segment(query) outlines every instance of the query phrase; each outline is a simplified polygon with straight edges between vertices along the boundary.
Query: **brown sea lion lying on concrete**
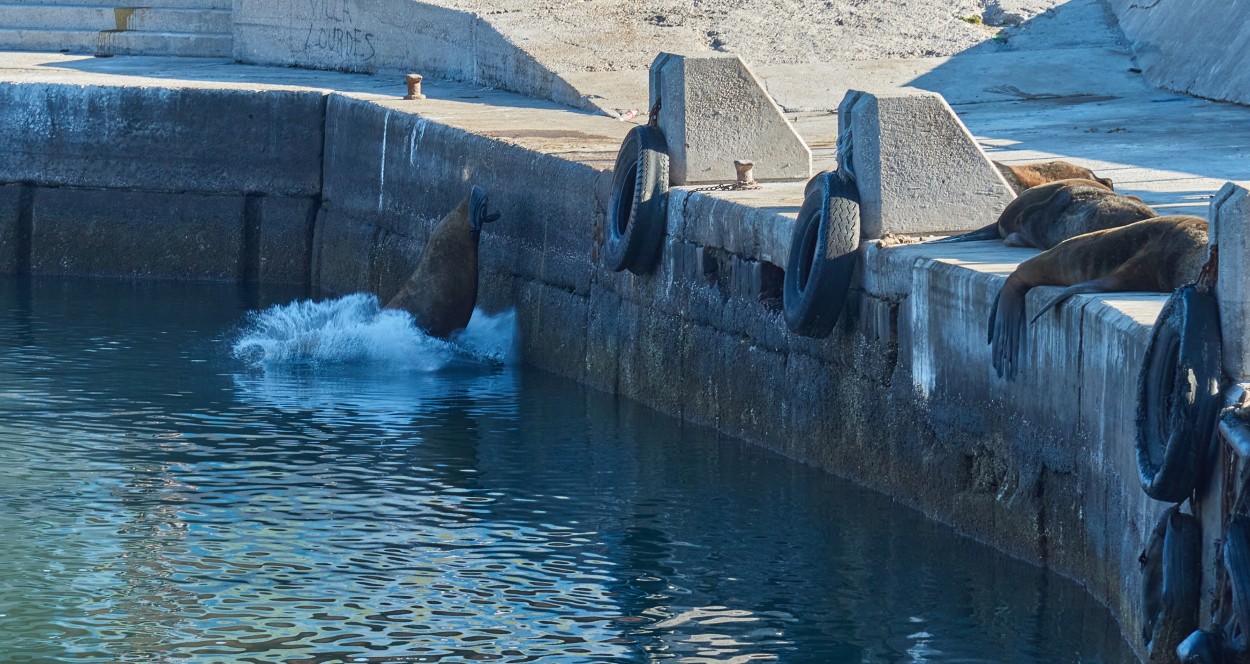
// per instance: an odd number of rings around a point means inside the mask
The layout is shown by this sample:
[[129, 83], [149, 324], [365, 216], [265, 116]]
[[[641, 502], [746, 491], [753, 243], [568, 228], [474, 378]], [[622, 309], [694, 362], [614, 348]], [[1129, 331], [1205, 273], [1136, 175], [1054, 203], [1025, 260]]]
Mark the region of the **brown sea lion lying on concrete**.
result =
[[991, 311], [988, 334], [993, 366], [1000, 377], [1013, 378], [1022, 366], [1021, 350], [1027, 338], [1026, 311], [1026, 293], [1035, 286], [1067, 286], [1040, 307], [1032, 321], [1074, 294], [1116, 292], [1170, 292], [1183, 285], [1195, 281], [1207, 259], [1208, 228], [1205, 219], [1189, 216], [1168, 216], [1144, 220], [1121, 227], [1089, 233], [1072, 238], [1020, 264], [1006, 280]]
[[476, 304], [478, 281], [478, 248], [482, 224], [497, 220], [499, 213], [487, 214], [487, 194], [477, 185], [471, 187], [469, 195], [435, 227], [413, 274], [386, 306], [406, 310], [414, 316], [417, 326], [432, 336], [446, 338], [452, 333], [467, 326]]
[[1098, 177], [1092, 170], [1059, 160], [1051, 161], [1011, 166], [996, 161], [992, 162], [1018, 196], [1029, 188], [1060, 180], [1081, 179], [1096, 181], [1109, 189], [1115, 189], [1110, 179]]
[[1029, 189], [1008, 204], [995, 223], [973, 232], [945, 239], [937, 242], [956, 242], [1001, 238], [1006, 245], [1048, 249], [1069, 238], [1095, 231], [1122, 226], [1157, 216], [1155, 212], [1137, 197], [1118, 194], [1096, 181], [1080, 179], [1068, 179], [1049, 183]]

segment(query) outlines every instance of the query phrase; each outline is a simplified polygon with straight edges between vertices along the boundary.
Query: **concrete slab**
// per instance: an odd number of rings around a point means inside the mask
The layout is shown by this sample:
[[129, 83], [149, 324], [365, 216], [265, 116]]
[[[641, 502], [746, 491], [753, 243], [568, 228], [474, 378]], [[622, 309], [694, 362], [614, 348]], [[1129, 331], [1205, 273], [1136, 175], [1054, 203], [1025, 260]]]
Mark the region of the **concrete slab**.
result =
[[17, 184], [0, 185], [0, 274], [15, 274], [25, 267], [25, 263], [29, 260], [29, 237], [22, 236], [29, 231], [23, 227], [23, 206], [28, 204], [25, 185]]
[[551, 70], [475, 13], [411, 0], [349, 0], [333, 3], [310, 3], [304, 0], [236, 0], [234, 4], [234, 57], [241, 62], [261, 64], [310, 67], [357, 72], [409, 72], [501, 88], [544, 99], [554, 99], [571, 105], [581, 105], [580, 95]]
[[759, 181], [780, 180], [805, 180], [811, 176], [811, 152], [764, 89], [760, 81], [739, 57], [725, 54], [680, 54], [660, 53], [652, 65], [649, 109], [659, 102], [658, 125], [668, 144], [671, 184], [680, 185], [736, 181], [735, 160], [754, 162], [754, 178]]
[[185, 193], [132, 192], [60, 187], [38, 188], [34, 191], [31, 236], [31, 272], [37, 274], [141, 277], [161, 279], [238, 281], [243, 273], [242, 250], [244, 246], [243, 225], [244, 200], [242, 196], [215, 196]]
[[255, 265], [246, 267], [250, 272], [247, 277], [264, 284], [311, 284], [311, 259], [314, 225], [319, 203], [316, 199], [263, 196], [249, 199], [250, 206], [246, 212], [248, 223], [254, 224]]
[[1229, 182], [1214, 197], [1210, 212], [1211, 242], [1219, 247], [1219, 276], [1214, 290], [1219, 303], [1223, 343], [1223, 360], [1225, 373], [1234, 381], [1243, 382], [1250, 376], [1250, 330], [1246, 327], [1250, 318], [1250, 290], [1246, 287], [1250, 278], [1250, 191], [1245, 183]]
[[121, 8], [103, 5], [73, 5], [45, 4], [39, 5], [0, 3], [0, 26], [11, 29], [169, 32], [196, 33], [216, 33], [228, 36], [231, 31], [231, 12], [227, 9], [181, 8], [167, 7], [137, 7]]
[[975, 229], [993, 223], [1015, 195], [946, 102], [937, 94], [919, 91], [849, 93], [843, 108], [850, 108], [851, 160], [861, 203], [861, 234], [866, 238], [881, 238], [885, 233], [906, 234], [945, 232]]
[[1250, 19], [1250, 5], [1212, 0], [1195, 0], [1185, 3], [1141, 3], [1128, 0], [1108, 0], [1132, 46], [1140, 67], [1152, 82], [1164, 88], [1209, 98], [1250, 103], [1250, 75], [1242, 55], [1250, 46], [1250, 33], [1244, 28]]
[[81, 29], [5, 28], [0, 30], [0, 48], [8, 49], [37, 50], [108, 55], [152, 55], [198, 57], [223, 57], [231, 54], [232, 40], [230, 33], [140, 32], [117, 32]]
[[259, 191], [277, 195], [310, 196], [319, 192], [323, 94], [312, 91], [265, 90], [259, 91], [217, 89], [199, 91], [193, 99], [173, 87], [93, 86], [90, 77], [80, 77], [76, 84], [0, 82], [0, 144], [0, 149], [10, 157], [0, 164], [0, 181], [58, 185], [241, 194]]

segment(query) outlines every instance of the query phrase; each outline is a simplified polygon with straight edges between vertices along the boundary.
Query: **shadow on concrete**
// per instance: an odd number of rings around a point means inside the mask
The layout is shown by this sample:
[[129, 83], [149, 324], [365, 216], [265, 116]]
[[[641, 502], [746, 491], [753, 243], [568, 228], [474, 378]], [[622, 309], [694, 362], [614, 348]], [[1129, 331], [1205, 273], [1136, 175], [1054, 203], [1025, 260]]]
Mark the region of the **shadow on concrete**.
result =
[[[104, 58], [43, 53], [10, 54], [27, 61], [25, 69], [39, 71], [39, 80], [53, 80], [58, 70], [109, 77], [197, 83], [206, 87], [227, 86], [285, 87], [323, 90], [370, 98], [401, 99], [407, 93], [403, 75], [389, 72], [370, 74], [244, 64], [225, 59], [154, 56], [117, 56]], [[572, 108], [554, 102], [482, 85], [427, 77], [421, 90], [430, 98], [501, 107], [533, 109], [548, 109], [587, 114], [592, 112]], [[73, 82], [82, 84], [81, 77], [76, 77]], [[133, 80], [122, 84], [135, 84]]]
[[928, 71], [905, 82], [907, 86], [942, 93], [993, 159], [1014, 163], [1066, 157], [1113, 178], [1119, 189], [1142, 197], [1150, 204], [1203, 215], [1207, 199], [1225, 180], [1250, 180], [1250, 108], [1186, 96], [1150, 87], [1136, 68], [1114, 14], [1104, 0], [1074, 0], [1000, 32], [998, 37], [952, 57]]

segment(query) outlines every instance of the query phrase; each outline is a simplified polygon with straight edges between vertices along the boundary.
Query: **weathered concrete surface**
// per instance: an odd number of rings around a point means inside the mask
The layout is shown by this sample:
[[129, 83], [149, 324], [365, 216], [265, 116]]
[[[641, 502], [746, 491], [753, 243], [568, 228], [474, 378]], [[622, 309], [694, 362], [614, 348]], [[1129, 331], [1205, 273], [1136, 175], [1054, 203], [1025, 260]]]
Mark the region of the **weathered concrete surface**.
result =
[[0, 115], [0, 150], [9, 157], [0, 164], [0, 181], [47, 185], [199, 192], [216, 194], [261, 192], [290, 196], [310, 196], [319, 192], [323, 94], [315, 91], [266, 90], [262, 91], [211, 89], [190, 93], [176, 86], [157, 88], [62, 84], [37, 84], [0, 82], [0, 106], [9, 110]]
[[861, 201], [861, 234], [867, 238], [881, 238], [887, 233], [906, 234], [933, 233], [973, 229], [992, 224], [1015, 195], [942, 96], [917, 90], [892, 93], [849, 92], [841, 113], [849, 111], [851, 161]]
[[242, 218], [244, 197], [138, 192], [61, 187], [37, 189], [33, 198], [30, 270], [36, 274], [99, 275], [194, 280], [240, 280], [243, 270], [239, 252], [244, 243]]
[[1244, 53], [1250, 46], [1250, 32], [1245, 29], [1250, 20], [1250, 4], [1214, 0], [1166, 1], [1145, 3], [1128, 0], [1108, 0], [1131, 44], [1138, 63], [1147, 78], [1160, 87], [1203, 97], [1250, 104], [1250, 72], [1245, 65]]
[[24, 210], [29, 208], [29, 187], [18, 184], [0, 185], [0, 274], [18, 274], [28, 270], [29, 246], [29, 214], [23, 214]]
[[234, 57], [241, 62], [276, 65], [290, 65], [356, 72], [409, 72], [501, 88], [544, 99], [552, 99], [575, 106], [583, 105], [581, 95], [517, 44], [500, 34], [489, 22], [477, 14], [411, 0], [348, 0], [310, 3], [306, 0], [233, 0]]
[[40, 3], [0, 3], [0, 48], [118, 55], [145, 54], [214, 57], [230, 56], [232, 44], [229, 2], [221, 0], [154, 0], [141, 7], [115, 0], [48, 0]]
[[1223, 360], [1225, 373], [1234, 381], [1245, 382], [1250, 376], [1250, 330], [1246, 327], [1250, 318], [1250, 291], [1247, 287], [1247, 279], [1250, 275], [1250, 193], [1244, 184], [1229, 182], [1217, 193], [1211, 204], [1209, 220], [1211, 230], [1210, 241], [1219, 247], [1219, 278], [1214, 289], [1220, 305], [1223, 345]]
[[811, 176], [811, 152], [764, 89], [760, 81], [738, 56], [719, 54], [680, 54], [660, 53], [651, 68], [650, 109], [660, 100], [658, 125], [665, 137], [669, 152], [671, 181], [673, 185], [731, 182], [736, 179], [734, 160], [753, 161], [755, 180], [805, 180]]

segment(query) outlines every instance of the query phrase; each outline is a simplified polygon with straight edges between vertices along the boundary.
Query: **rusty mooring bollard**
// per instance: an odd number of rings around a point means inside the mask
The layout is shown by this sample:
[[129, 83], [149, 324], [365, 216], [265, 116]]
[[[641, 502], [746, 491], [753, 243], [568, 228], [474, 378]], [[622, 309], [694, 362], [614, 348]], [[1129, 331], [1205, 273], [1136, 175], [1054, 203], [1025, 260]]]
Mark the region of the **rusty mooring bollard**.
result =
[[406, 74], [405, 79], [407, 87], [407, 95], [403, 98], [406, 100], [413, 100], [426, 99], [425, 95], [421, 93], [421, 83], [424, 76], [417, 74]]
[[734, 165], [736, 170], [737, 180], [737, 185], [742, 186], [756, 185], [753, 175], [753, 162], [749, 161], [735, 160]]

